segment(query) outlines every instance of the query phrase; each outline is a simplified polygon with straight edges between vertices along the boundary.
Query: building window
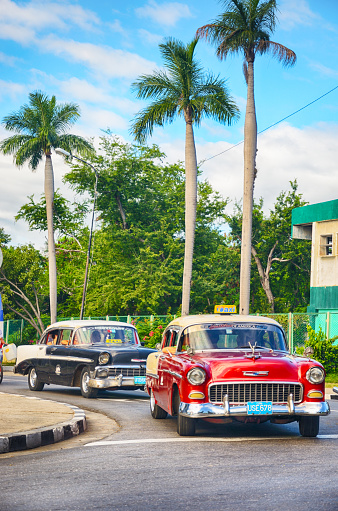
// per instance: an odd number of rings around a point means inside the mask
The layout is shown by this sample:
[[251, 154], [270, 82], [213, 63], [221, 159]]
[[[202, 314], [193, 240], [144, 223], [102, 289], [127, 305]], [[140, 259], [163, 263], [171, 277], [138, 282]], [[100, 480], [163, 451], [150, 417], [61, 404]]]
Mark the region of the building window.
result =
[[320, 237], [320, 256], [332, 256], [333, 254], [333, 239], [332, 235], [325, 235]]

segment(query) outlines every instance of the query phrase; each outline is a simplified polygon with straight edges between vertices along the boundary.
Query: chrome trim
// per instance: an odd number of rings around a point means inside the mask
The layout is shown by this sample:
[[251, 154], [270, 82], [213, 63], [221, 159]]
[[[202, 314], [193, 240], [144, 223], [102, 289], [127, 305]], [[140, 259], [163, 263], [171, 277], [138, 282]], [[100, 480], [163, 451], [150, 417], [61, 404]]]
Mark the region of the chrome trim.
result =
[[147, 359], [131, 359], [131, 362], [146, 363], [147, 361]]
[[146, 372], [146, 376], [153, 377], [151, 378], [159, 379], [159, 376], [157, 374], [149, 373], [151, 372]]
[[[210, 394], [212, 388], [219, 386], [225, 386], [227, 385], [236, 387], [242, 385], [251, 385], [255, 386], [262, 385], [268, 385], [279, 386], [277, 385], [286, 386], [295, 386], [299, 387], [300, 394], [299, 396], [299, 400], [296, 401], [296, 403], [301, 403], [303, 399], [303, 395], [304, 391], [303, 385], [298, 381], [282, 381], [260, 380], [250, 380], [246, 381], [222, 381], [214, 382], [209, 385], [208, 392], [208, 398], [211, 403], [222, 403], [222, 400], [217, 401], [213, 401]], [[253, 397], [247, 401], [271, 401], [271, 399], [261, 399], [254, 397]], [[245, 404], [244, 400], [234, 402], [237, 404]], [[287, 403], [287, 397], [285, 397], [284, 403]], [[229, 401], [231, 403], [233, 402], [230, 398]], [[279, 404], [276, 401], [275, 404]]]
[[181, 379], [183, 378], [183, 376], [173, 371], [167, 369], [163, 369], [162, 372], [165, 372], [172, 375], [177, 377]]
[[144, 384], [134, 384], [134, 377], [125, 377], [121, 374], [115, 377], [99, 378], [90, 378], [88, 382], [88, 386], [93, 388], [102, 389], [106, 389], [118, 387], [129, 386], [133, 386], [137, 387], [144, 386]]
[[89, 363], [93, 363], [94, 361], [94, 359], [85, 358], [68, 356], [49, 355], [45, 355], [47, 356], [43, 358], [47, 358], [50, 359], [54, 361], [58, 360], [73, 361], [77, 362], [76, 361]]
[[[248, 416], [246, 405], [240, 406], [230, 406], [227, 412], [227, 404], [217, 405], [209, 403], [187, 403], [181, 402], [179, 411], [181, 415], [192, 418], [201, 418], [205, 417], [214, 418], [218, 418], [242, 416]], [[272, 413], [267, 416], [257, 415], [257, 418], [262, 417], [266, 417], [270, 418], [276, 416], [291, 416], [295, 417], [307, 415], [312, 416], [324, 416], [330, 414], [330, 409], [329, 404], [325, 401], [321, 402], [307, 402], [294, 406], [294, 412], [290, 413], [288, 405], [272, 405]]]
[[223, 401], [224, 409], [224, 414], [226, 415], [230, 415], [230, 408], [229, 401], [227, 393], [224, 397]]
[[287, 402], [288, 409], [290, 414], [294, 414], [295, 412], [295, 405], [293, 399], [293, 395], [291, 392], [288, 397]]
[[243, 371], [243, 375], [246, 376], [252, 376], [256, 377], [261, 376], [268, 376], [269, 372], [270, 371]]

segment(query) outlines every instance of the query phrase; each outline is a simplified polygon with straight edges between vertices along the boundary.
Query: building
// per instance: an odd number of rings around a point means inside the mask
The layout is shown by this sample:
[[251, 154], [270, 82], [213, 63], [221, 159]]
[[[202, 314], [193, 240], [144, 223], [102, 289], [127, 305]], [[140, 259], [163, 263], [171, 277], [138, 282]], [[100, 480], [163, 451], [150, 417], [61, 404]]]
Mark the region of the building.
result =
[[[307, 312], [320, 315], [325, 313], [327, 325], [325, 329], [328, 336], [331, 329], [330, 324], [333, 319], [337, 321], [338, 315], [330, 319], [330, 313], [338, 314], [338, 200], [331, 201], [295, 208], [292, 212], [292, 238], [297, 239], [306, 239], [312, 241], [311, 252], [310, 302]], [[338, 335], [335, 331], [333, 335]]]

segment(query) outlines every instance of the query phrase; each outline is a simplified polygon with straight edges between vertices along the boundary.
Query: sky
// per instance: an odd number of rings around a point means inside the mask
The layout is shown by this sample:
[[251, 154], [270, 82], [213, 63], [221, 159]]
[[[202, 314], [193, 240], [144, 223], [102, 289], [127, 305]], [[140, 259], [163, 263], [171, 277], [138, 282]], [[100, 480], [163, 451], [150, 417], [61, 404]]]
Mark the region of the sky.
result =
[[[38, 90], [55, 97], [59, 103], [73, 102], [79, 105], [82, 116], [71, 129], [72, 133], [94, 139], [96, 144], [107, 129], [131, 143], [130, 124], [136, 113], [147, 105], [137, 99], [130, 86], [141, 74], [148, 74], [163, 67], [158, 45], [170, 36], [187, 43], [193, 39], [197, 28], [214, 20], [222, 11], [222, 3], [215, 0], [164, 1], [160, 0], [94, 0], [24, 1], [0, 0], [0, 120], [27, 103], [29, 93]], [[310, 204], [338, 199], [338, 1], [334, 0], [279, 0], [278, 26], [271, 39], [293, 50], [297, 56], [297, 63], [287, 69], [269, 55], [259, 56], [255, 62], [255, 94], [258, 131], [257, 176], [255, 186], [255, 199], [263, 198], [266, 212], [272, 207], [279, 193], [290, 189], [289, 182], [297, 179], [299, 191]], [[222, 61], [217, 59], [214, 47], [202, 40], [196, 46], [196, 56], [206, 71], [226, 79], [228, 89], [240, 109], [240, 119], [229, 127], [206, 118], [195, 130], [197, 156], [203, 179], [208, 179], [215, 189], [229, 199], [228, 212], [242, 199], [243, 179], [243, 139], [246, 99], [246, 87], [242, 70], [242, 55], [228, 57]], [[15, 167], [12, 156], [0, 156], [0, 226], [11, 236], [13, 245], [31, 243], [40, 249], [43, 245], [47, 234], [30, 231], [23, 220], [16, 222], [14, 216], [32, 194], [37, 201], [44, 192], [44, 167], [43, 162], [34, 174], [27, 166]], [[157, 143], [166, 154], [168, 162], [184, 161], [184, 143], [185, 125], [181, 117], [172, 124], [155, 130], [148, 143]], [[53, 154], [55, 185], [70, 200], [78, 200], [62, 180], [68, 169], [61, 156]], [[0, 140], [11, 135], [0, 126]]]

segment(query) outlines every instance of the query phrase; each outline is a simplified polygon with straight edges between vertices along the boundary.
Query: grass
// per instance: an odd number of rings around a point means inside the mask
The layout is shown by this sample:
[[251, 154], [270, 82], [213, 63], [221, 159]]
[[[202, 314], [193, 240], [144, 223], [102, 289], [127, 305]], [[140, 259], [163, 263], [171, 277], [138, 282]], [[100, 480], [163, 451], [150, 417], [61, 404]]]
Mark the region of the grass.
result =
[[338, 386], [338, 373], [330, 373], [326, 375], [325, 381], [325, 385], [327, 388], [331, 388], [334, 386]]

